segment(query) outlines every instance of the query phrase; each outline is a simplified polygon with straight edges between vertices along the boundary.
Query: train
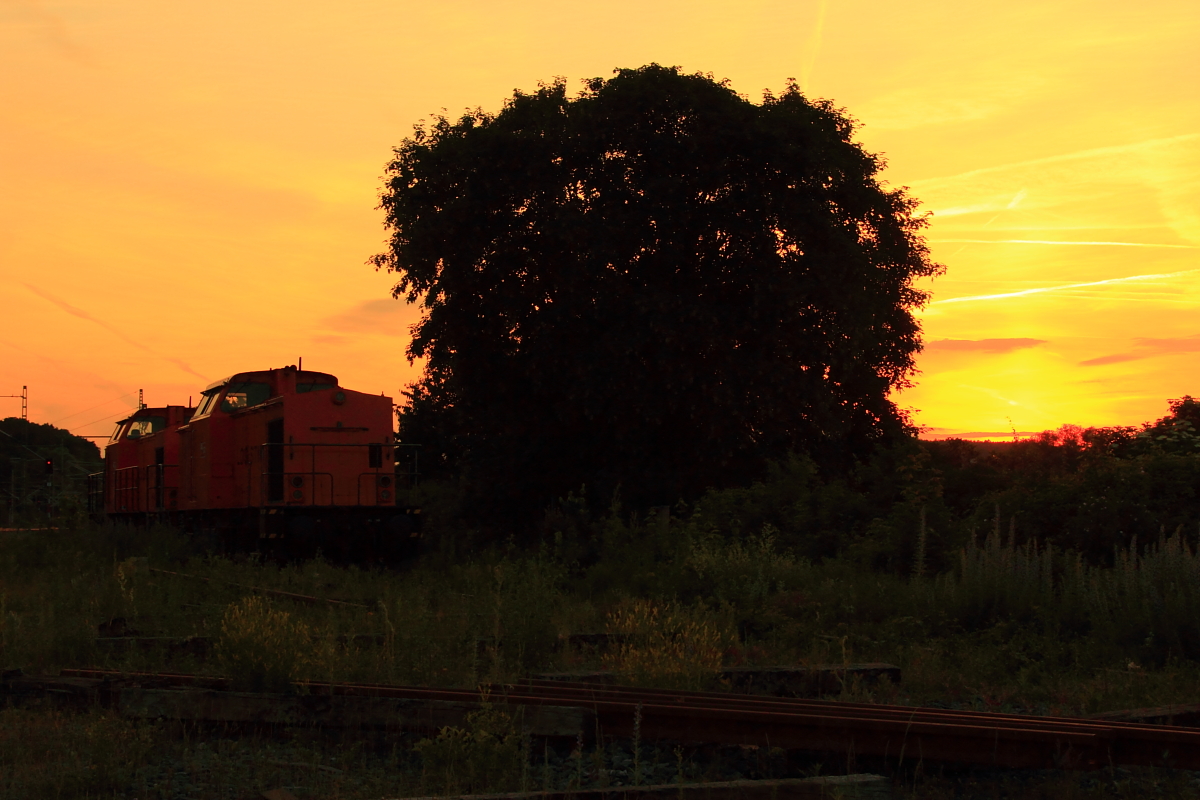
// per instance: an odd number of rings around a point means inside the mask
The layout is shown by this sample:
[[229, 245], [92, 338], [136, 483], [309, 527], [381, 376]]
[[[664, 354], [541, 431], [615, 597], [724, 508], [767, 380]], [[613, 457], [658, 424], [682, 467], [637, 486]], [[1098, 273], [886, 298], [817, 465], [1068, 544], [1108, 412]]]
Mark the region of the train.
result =
[[105, 448], [105, 471], [89, 476], [88, 505], [94, 517], [127, 524], [161, 522], [177, 526], [210, 549], [221, 552], [254, 551], [301, 558], [320, 553], [333, 559], [374, 561], [401, 558], [419, 548], [420, 509], [402, 501], [418, 479], [418, 447], [399, 443], [393, 431], [393, 398], [345, 389], [333, 374], [286, 367], [233, 374], [204, 388], [197, 404], [142, 407], [118, 422]]

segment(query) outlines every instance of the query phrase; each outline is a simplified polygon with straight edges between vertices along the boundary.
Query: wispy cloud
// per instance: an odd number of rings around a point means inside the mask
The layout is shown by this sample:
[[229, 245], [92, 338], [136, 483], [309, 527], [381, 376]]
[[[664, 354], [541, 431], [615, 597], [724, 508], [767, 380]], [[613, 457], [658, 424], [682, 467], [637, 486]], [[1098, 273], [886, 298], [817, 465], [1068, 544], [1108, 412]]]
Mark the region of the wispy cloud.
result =
[[1187, 337], [1161, 338], [1134, 338], [1134, 351], [1112, 354], [1082, 361], [1079, 365], [1086, 366], [1095, 366], [1141, 360], [1158, 356], [1200, 352], [1200, 334]]
[[43, 290], [28, 283], [22, 284], [31, 292], [56, 306], [68, 314], [92, 323], [108, 331], [131, 346], [162, 359], [174, 365], [183, 371], [207, 382], [209, 378], [197, 372], [181, 359], [165, 355], [130, 337], [112, 325], [73, 305], [62, 300]]
[[7, 0], [7, 2], [21, 10], [35, 22], [44, 41], [60, 54], [69, 60], [85, 66], [95, 66], [96, 60], [91, 50], [78, 42], [70, 33], [63, 19], [58, 15], [44, 8], [38, 0]]
[[366, 333], [390, 336], [408, 336], [412, 325], [419, 320], [422, 306], [395, 299], [373, 299], [364, 301], [345, 311], [324, 318], [320, 323], [323, 328], [340, 333]]
[[1139, 275], [1088, 282], [1027, 289], [1012, 292], [991, 294], [966, 296], [933, 301], [929, 305], [935, 305], [968, 302], [990, 301], [1070, 290], [1089, 287], [1165, 279], [1198, 273], [1200, 269], [1193, 269], [1169, 273]]
[[982, 168], [948, 176], [919, 180], [911, 183], [910, 188], [918, 194], [923, 189], [954, 182], [973, 181], [987, 176], [1034, 167], [1043, 167], [1048, 165], [1125, 155], [1142, 151], [1171, 147], [1200, 140], [1200, 134], [1185, 134], [1179, 136], [1148, 140], [1122, 145], [1088, 149], [1064, 154]]
[[905, 84], [884, 95], [873, 98], [859, 108], [863, 120], [874, 129], [903, 130], [940, 125], [979, 121], [1004, 112], [1045, 90], [1047, 82], [1043, 76], [1035, 71], [1017, 72], [1006, 70], [1001, 75], [985, 70], [972, 76], [957, 75], [924, 76], [921, 82]]
[[936, 209], [932, 212], [934, 217], [958, 216], [977, 213], [1000, 212], [1016, 209], [1028, 195], [1028, 190], [1023, 188], [1018, 192], [1007, 202], [988, 202], [965, 206], [951, 207], [943, 209]]
[[942, 339], [926, 343], [925, 350], [964, 352], [1005, 353], [1033, 347], [1046, 343], [1046, 340], [1030, 338], [993, 338], [976, 340], [962, 339]]

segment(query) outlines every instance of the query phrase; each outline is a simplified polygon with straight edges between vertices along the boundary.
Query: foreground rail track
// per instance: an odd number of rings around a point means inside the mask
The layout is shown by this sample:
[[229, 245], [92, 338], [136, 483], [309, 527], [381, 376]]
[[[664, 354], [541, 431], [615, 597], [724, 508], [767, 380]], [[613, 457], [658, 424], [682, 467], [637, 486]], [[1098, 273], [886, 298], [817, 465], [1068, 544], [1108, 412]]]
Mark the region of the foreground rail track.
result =
[[[335, 706], [338, 698], [381, 698], [462, 706], [480, 703], [482, 693], [490, 702], [512, 707], [580, 708], [578, 735], [626, 738], [636, 734], [643, 739], [712, 744], [766, 746], [834, 754], [840, 757], [880, 757], [902, 763], [918, 761], [1009, 768], [1096, 769], [1116, 765], [1200, 769], [1200, 730], [1102, 720], [975, 712], [703, 692], [684, 692], [552, 681], [530, 680], [513, 684], [492, 684], [473, 690], [381, 685], [306, 683], [298, 685], [311, 696], [325, 696]], [[123, 673], [100, 670], [63, 670], [62, 678], [87, 684], [119, 702], [120, 687], [151, 686], [168, 690], [226, 694], [228, 680], [189, 675]]]

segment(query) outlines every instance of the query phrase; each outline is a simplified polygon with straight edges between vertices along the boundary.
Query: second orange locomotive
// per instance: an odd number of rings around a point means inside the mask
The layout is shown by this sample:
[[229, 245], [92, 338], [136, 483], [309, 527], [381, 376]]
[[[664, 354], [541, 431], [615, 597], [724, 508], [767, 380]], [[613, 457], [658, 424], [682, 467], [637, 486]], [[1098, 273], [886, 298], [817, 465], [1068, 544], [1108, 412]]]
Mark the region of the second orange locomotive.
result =
[[139, 521], [154, 518], [176, 523], [226, 549], [262, 548], [302, 555], [319, 550], [336, 557], [394, 556], [409, 548], [417, 530], [415, 509], [397, 504], [397, 491], [415, 477], [415, 451], [397, 444], [392, 428], [393, 410], [391, 398], [343, 389], [333, 374], [286, 368], [239, 373], [207, 386], [195, 409], [179, 406], [143, 408], [119, 423], [106, 449], [104, 479], [93, 484], [93, 510], [115, 520]]

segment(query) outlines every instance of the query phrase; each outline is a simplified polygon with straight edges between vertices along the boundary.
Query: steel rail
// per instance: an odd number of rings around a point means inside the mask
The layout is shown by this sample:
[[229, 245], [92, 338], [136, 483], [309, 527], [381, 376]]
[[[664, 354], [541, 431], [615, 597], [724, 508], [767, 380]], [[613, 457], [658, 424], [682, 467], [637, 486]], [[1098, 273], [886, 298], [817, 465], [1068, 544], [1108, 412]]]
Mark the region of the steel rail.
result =
[[[599, 735], [625, 737], [638, 733], [644, 739], [781, 747], [791, 749], [1008, 767], [1089, 769], [1116, 764], [1200, 768], [1200, 731], [1168, 727], [1071, 718], [1003, 714], [693, 692], [673, 692], [616, 687], [513, 684], [487, 685], [474, 690], [363, 684], [333, 684], [308, 682], [297, 685], [313, 694], [475, 702], [483, 700], [505, 705], [576, 706], [594, 712]], [[109, 680], [128, 680], [178, 686], [226, 687], [229, 683], [188, 675], [125, 674], [102, 670], [63, 670], [63, 676]]]
[[1162, 726], [1108, 719], [1103, 717], [1082, 718], [1032, 715], [857, 703], [799, 698], [775, 697], [708, 692], [691, 692], [551, 681], [524, 680], [513, 686], [535, 690], [540, 695], [544, 689], [556, 697], [589, 699], [595, 697], [641, 702], [675, 703], [681, 705], [716, 706], [751, 709], [762, 708], [777, 710], [784, 708], [810, 709], [819, 713], [825, 709], [849, 717], [861, 714], [872, 717], [892, 714], [909, 720], [915, 714], [924, 719], [977, 719], [984, 713], [988, 721], [1011, 721], [1026, 725], [1047, 727], [1074, 726], [1083, 729], [1112, 729], [1114, 721], [1125, 730], [1140, 729], [1150, 733], [1162, 732]]
[[1195, 765], [1200, 754], [1200, 731], [1168, 726], [1085, 718], [1041, 716], [821, 701], [798, 698], [781, 698], [705, 692], [686, 692], [551, 681], [528, 681], [521, 682], [538, 691], [549, 691], [559, 704], [587, 703], [589, 698], [603, 697], [631, 702], [661, 702], [702, 707], [720, 706], [745, 709], [760, 708], [776, 710], [788, 708], [835, 716], [842, 719], [876, 720], [886, 718], [938, 724], [982, 724], [1010, 732], [1007, 737], [1022, 736], [1018, 731], [1068, 732], [1093, 733], [1110, 744], [1105, 755], [1109, 763], [1160, 763], [1181, 766], [1183, 761]]

